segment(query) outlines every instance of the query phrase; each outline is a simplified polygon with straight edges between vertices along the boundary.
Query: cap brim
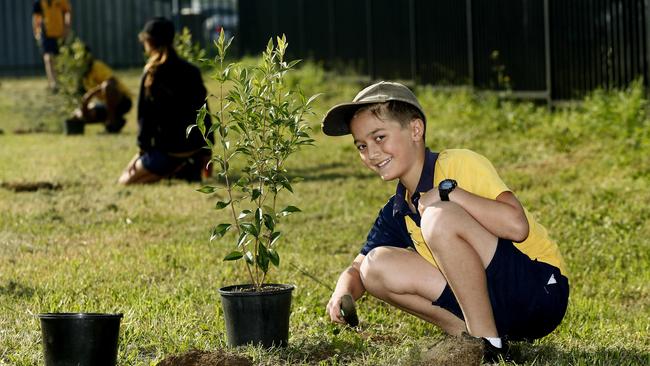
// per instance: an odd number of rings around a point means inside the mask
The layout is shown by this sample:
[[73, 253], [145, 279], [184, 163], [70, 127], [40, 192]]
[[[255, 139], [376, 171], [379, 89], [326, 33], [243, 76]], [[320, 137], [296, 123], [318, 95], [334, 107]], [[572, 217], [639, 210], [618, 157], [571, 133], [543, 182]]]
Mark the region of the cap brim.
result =
[[349, 123], [357, 110], [364, 105], [377, 103], [374, 101], [370, 102], [344, 103], [332, 107], [326, 114], [322, 122], [322, 130], [326, 135], [333, 136], [343, 136], [351, 133], [349, 126]]

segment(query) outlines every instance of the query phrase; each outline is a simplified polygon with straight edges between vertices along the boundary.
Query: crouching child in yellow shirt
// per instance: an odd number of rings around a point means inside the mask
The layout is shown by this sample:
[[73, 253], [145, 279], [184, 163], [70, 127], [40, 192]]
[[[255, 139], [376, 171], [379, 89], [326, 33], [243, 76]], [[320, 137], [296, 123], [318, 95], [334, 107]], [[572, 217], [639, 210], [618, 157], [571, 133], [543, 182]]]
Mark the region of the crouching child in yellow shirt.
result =
[[356, 301], [366, 292], [394, 306], [442, 328], [447, 333], [458, 336], [465, 332], [482, 339], [486, 362], [508, 357], [508, 340], [534, 340], [549, 334], [560, 324], [567, 308], [569, 289], [566, 269], [557, 245], [549, 237], [545, 229], [523, 207], [513, 192], [503, 182], [490, 162], [483, 156], [466, 149], [448, 149], [435, 153], [425, 147], [426, 117], [415, 95], [405, 85], [389, 82], [379, 82], [360, 91], [352, 102], [338, 105], [329, 110], [323, 121], [323, 133], [332, 136], [351, 135], [363, 163], [385, 181], [398, 180], [396, 192], [381, 210], [361, 250], [349, 267], [342, 272], [327, 306], [327, 313], [333, 322], [344, 323], [340, 310], [342, 296], [350, 293]]
[[95, 123], [103, 123], [107, 133], [119, 133], [126, 123], [125, 115], [129, 112], [132, 107], [132, 96], [129, 90], [114, 74], [113, 70], [101, 60], [94, 58], [87, 46], [83, 56], [85, 59], [85, 69], [81, 75], [80, 86], [80, 91], [83, 95], [80, 106], [74, 113], [74, 117], [86, 124]]

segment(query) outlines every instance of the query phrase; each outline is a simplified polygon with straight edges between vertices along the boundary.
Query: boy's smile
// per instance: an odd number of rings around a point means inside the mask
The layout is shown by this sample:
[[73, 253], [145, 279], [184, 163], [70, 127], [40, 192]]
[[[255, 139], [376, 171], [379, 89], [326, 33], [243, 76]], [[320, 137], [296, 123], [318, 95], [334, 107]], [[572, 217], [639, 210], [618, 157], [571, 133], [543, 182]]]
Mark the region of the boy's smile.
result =
[[[350, 122], [350, 129], [361, 158], [366, 166], [380, 175], [382, 179], [387, 181], [396, 179], [400, 179], [406, 186], [412, 180], [416, 186], [422, 169], [424, 147], [421, 134], [423, 129], [416, 123], [412, 122], [407, 126], [403, 127], [399, 122], [390, 119], [382, 120], [369, 111], [363, 111], [354, 117]], [[417, 162], [421, 158], [422, 162]]]

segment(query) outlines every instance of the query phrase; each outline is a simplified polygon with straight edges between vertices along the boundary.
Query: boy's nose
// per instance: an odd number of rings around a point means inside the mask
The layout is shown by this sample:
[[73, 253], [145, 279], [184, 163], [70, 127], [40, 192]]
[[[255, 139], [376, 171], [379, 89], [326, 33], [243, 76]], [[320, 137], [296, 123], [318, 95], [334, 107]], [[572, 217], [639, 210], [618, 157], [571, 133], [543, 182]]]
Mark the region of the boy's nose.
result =
[[378, 158], [380, 155], [380, 151], [378, 147], [369, 145], [368, 148], [368, 155], [370, 159]]

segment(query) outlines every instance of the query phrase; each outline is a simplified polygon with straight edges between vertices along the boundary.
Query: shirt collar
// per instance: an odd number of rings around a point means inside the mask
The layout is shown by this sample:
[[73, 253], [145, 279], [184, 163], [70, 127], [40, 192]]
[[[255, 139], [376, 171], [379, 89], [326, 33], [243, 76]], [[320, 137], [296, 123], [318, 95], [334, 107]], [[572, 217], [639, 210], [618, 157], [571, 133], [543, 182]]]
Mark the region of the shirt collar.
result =
[[[435, 163], [437, 154], [433, 153], [426, 147], [425, 154], [425, 158], [422, 171], [420, 177], [416, 190], [410, 198], [415, 205], [419, 199], [420, 193], [427, 192], [433, 188], [433, 182]], [[395, 216], [399, 214], [404, 215], [411, 213], [406, 200], [407, 191], [404, 185], [400, 182], [398, 182], [396, 190], [393, 211], [393, 215]]]

